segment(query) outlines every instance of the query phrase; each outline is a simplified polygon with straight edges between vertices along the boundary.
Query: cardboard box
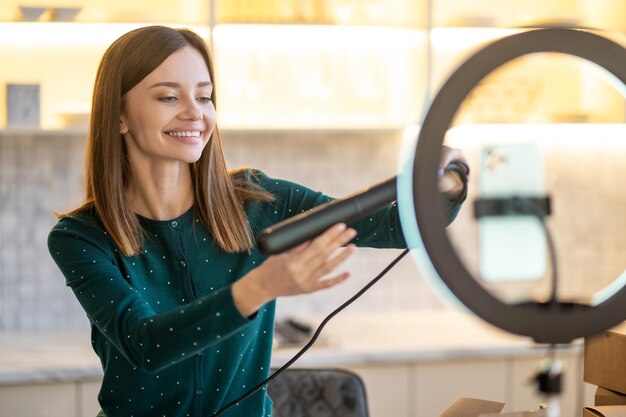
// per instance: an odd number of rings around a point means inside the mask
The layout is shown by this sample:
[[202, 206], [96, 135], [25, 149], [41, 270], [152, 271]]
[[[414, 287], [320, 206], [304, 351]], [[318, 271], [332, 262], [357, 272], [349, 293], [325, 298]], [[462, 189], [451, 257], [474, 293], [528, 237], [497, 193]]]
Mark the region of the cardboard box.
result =
[[506, 404], [503, 403], [473, 398], [462, 397], [457, 400], [440, 415], [440, 417], [546, 417], [548, 414], [546, 409], [530, 411], [500, 413]]
[[620, 405], [626, 405], [626, 395], [607, 389], [603, 387], [598, 387], [596, 391], [595, 396], [594, 404], [597, 406]]
[[585, 339], [584, 369], [584, 381], [622, 394], [626, 394], [626, 322], [610, 330], [604, 332], [596, 336], [590, 337]]
[[504, 407], [504, 403], [478, 399], [462, 397], [457, 400], [442, 413], [440, 417], [477, 417], [484, 414], [499, 413]]
[[614, 405], [612, 406], [604, 406], [588, 407], [584, 407], [583, 412], [583, 417], [626, 417], [626, 406], [620, 405]]

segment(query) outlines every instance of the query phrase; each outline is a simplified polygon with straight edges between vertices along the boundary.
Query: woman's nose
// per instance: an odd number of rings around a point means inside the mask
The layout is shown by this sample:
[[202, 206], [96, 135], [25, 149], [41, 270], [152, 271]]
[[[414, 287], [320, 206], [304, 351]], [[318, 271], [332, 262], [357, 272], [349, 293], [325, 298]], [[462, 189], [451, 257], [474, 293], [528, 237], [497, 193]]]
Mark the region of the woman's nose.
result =
[[199, 103], [193, 97], [185, 99], [183, 108], [179, 114], [179, 117], [185, 120], [198, 120], [202, 118], [202, 113], [199, 107]]

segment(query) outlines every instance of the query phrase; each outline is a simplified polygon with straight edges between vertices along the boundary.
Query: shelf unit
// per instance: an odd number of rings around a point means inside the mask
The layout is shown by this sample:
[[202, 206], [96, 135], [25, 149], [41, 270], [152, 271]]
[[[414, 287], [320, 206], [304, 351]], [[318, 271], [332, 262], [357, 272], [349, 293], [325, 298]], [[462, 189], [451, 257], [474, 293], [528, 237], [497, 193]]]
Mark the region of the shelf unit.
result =
[[[398, 129], [419, 121], [424, 108], [448, 75], [469, 54], [487, 42], [523, 30], [554, 25], [593, 27], [626, 45], [626, 4], [620, 0], [583, 0], [527, 1], [522, 9], [515, 0], [482, 0], [466, 5], [450, 0], [168, 0], [156, 8], [147, 0], [127, 2], [86, 1], [74, 22], [33, 22], [15, 21], [19, 14], [18, 2], [9, 0], [0, 9], [0, 60], [7, 63], [0, 68], [0, 84], [25, 83], [41, 85], [41, 129], [77, 128], [86, 124], [94, 75], [102, 53], [116, 37], [135, 27], [154, 23], [188, 27], [205, 37], [211, 44], [216, 63], [219, 120], [223, 129]], [[485, 80], [463, 106], [458, 119], [463, 122], [623, 122], [626, 114], [624, 100], [603, 78], [600, 71], [575, 58], [542, 54], [512, 64]], [[6, 88], [0, 88], [0, 127], [6, 127]], [[66, 0], [58, 0], [57, 4], [64, 7]]]

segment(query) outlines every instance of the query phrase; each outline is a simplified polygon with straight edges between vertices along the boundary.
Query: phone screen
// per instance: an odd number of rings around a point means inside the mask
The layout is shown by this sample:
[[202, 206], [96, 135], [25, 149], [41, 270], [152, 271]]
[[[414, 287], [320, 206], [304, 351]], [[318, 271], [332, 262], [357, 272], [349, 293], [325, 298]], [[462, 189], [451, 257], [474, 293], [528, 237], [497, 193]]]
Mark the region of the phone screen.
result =
[[[539, 218], [533, 215], [514, 214], [483, 216], [479, 218], [479, 270], [482, 279], [491, 282], [532, 280], [540, 279], [545, 275], [547, 260], [547, 242], [544, 230]], [[479, 180], [479, 193], [481, 198], [542, 197], [546, 195], [542, 156], [539, 149], [530, 144], [485, 145], [481, 150]]]

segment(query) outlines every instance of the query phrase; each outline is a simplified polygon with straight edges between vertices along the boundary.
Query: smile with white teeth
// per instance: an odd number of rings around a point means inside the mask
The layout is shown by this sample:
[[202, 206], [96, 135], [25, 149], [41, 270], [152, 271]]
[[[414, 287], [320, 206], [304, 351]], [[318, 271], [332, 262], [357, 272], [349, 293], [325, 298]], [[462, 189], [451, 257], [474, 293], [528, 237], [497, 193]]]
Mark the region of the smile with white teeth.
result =
[[200, 137], [201, 132], [197, 131], [177, 131], [175, 132], [165, 132], [169, 135], [177, 137]]

